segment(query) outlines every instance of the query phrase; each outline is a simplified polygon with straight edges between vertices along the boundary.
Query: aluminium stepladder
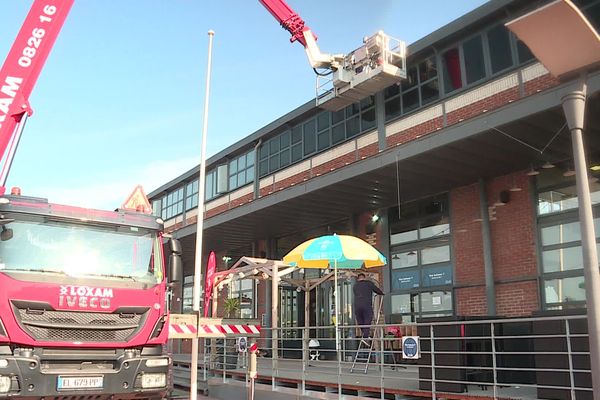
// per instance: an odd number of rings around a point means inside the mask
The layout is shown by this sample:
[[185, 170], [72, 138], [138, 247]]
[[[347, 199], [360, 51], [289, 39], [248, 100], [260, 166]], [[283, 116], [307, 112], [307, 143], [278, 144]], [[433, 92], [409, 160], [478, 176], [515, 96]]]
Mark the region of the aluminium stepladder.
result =
[[[369, 365], [371, 362], [371, 357], [373, 354], [375, 345], [383, 330], [377, 327], [382, 317], [383, 296], [379, 296], [380, 298], [377, 305], [377, 310], [375, 324], [375, 330], [371, 338], [367, 338], [368, 342], [363, 339], [361, 333], [361, 338], [359, 341], [359, 345], [354, 358], [352, 365], [350, 369], [350, 373], [354, 372], [357, 363], [361, 364], [364, 363], [363, 373], [367, 374]], [[381, 348], [381, 356], [383, 356], [383, 351]]]

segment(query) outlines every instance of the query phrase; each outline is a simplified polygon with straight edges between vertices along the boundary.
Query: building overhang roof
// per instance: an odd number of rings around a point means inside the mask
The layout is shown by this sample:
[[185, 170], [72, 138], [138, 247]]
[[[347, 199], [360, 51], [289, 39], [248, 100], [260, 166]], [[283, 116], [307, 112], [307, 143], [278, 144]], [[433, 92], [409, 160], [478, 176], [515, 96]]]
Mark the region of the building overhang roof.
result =
[[[204, 248], [219, 251], [230, 251], [260, 239], [282, 237], [350, 218], [353, 214], [384, 209], [398, 204], [478, 182], [480, 178], [486, 179], [541, 165], [546, 161], [571, 160], [571, 141], [561, 106], [561, 97], [572, 90], [573, 83], [566, 83], [557, 87], [526, 98], [394, 148], [326, 174], [258, 199], [205, 220]], [[600, 156], [600, 73], [596, 72], [588, 78], [588, 105], [584, 140], [590, 162], [600, 162], [593, 157]], [[176, 236], [183, 238], [195, 236], [195, 224], [176, 231]]]

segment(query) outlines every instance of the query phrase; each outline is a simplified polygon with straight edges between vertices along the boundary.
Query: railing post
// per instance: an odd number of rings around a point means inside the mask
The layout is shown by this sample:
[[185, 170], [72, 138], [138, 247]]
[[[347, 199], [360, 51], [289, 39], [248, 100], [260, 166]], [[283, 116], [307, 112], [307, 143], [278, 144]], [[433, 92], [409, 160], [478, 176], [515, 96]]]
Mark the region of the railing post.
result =
[[491, 336], [492, 356], [492, 363], [493, 371], [492, 369], [493, 377], [493, 384], [494, 398], [498, 398], [497, 387], [497, 364], [496, 357], [495, 334], [495, 326], [493, 322], [490, 323], [491, 332]]
[[310, 358], [310, 352], [308, 344], [309, 336], [307, 327], [302, 330], [302, 369], [301, 394], [304, 395], [306, 394], [306, 372], [307, 368]]
[[227, 345], [226, 338], [224, 338], [223, 341], [223, 364], [222, 362], [223, 372], [222, 376], [223, 380], [223, 383], [226, 383], [226, 379], [227, 359]]
[[431, 384], [432, 396], [432, 400], [437, 400], [436, 392], [435, 373], [435, 357], [434, 352], [435, 348], [434, 341], [434, 329], [433, 325], [430, 325], [430, 349], [431, 371]]
[[575, 400], [576, 396], [574, 384], [574, 379], [573, 366], [572, 353], [570, 335], [570, 330], [569, 319], [565, 319], [566, 337], [568, 354], [569, 370], [570, 382], [570, 386], [571, 400]]

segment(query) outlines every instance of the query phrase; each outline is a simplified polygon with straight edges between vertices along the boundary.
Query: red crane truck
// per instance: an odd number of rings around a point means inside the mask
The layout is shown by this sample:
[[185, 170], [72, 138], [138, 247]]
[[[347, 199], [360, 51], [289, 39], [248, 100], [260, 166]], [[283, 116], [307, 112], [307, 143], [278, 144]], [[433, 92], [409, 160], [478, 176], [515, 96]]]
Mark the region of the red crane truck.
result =
[[[171, 239], [170, 265], [167, 269], [163, 250], [163, 222], [151, 214], [147, 199], [132, 196], [133, 210], [103, 211], [53, 204], [44, 199], [23, 196], [15, 189], [6, 195], [5, 182], [27, 116], [32, 113], [27, 99], [74, 0], [35, 0], [0, 72], [0, 155], [4, 161], [0, 182], [0, 398], [19, 399], [162, 399], [167, 396], [170, 359], [166, 352], [168, 314], [167, 299], [169, 286], [181, 278], [180, 244]], [[171, 282], [167, 283], [166, 270]]]

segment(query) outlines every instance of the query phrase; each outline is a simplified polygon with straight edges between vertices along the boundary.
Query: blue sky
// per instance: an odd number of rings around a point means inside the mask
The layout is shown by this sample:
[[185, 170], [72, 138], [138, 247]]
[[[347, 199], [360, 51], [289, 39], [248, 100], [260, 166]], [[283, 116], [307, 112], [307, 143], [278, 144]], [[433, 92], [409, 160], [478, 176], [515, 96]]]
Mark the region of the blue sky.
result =
[[[76, 0], [30, 98], [35, 113], [28, 121], [6, 186], [20, 186], [24, 194], [49, 198], [51, 202], [107, 209], [117, 208], [136, 185], [141, 183], [147, 193], [199, 164], [209, 29], [215, 30], [207, 144], [207, 156], [213, 155], [314, 97], [315, 78], [300, 44], [289, 42], [289, 36], [257, 0]], [[323, 0], [289, 0], [288, 4], [297, 11], [316, 34], [322, 52], [345, 53], [359, 47], [362, 37], [381, 30], [410, 44], [482, 4], [485, 0], [430, 0], [423, 2], [400, 0], [363, 1]], [[0, 27], [0, 59], [4, 60], [31, 5], [31, 1], [1, 0]]]

